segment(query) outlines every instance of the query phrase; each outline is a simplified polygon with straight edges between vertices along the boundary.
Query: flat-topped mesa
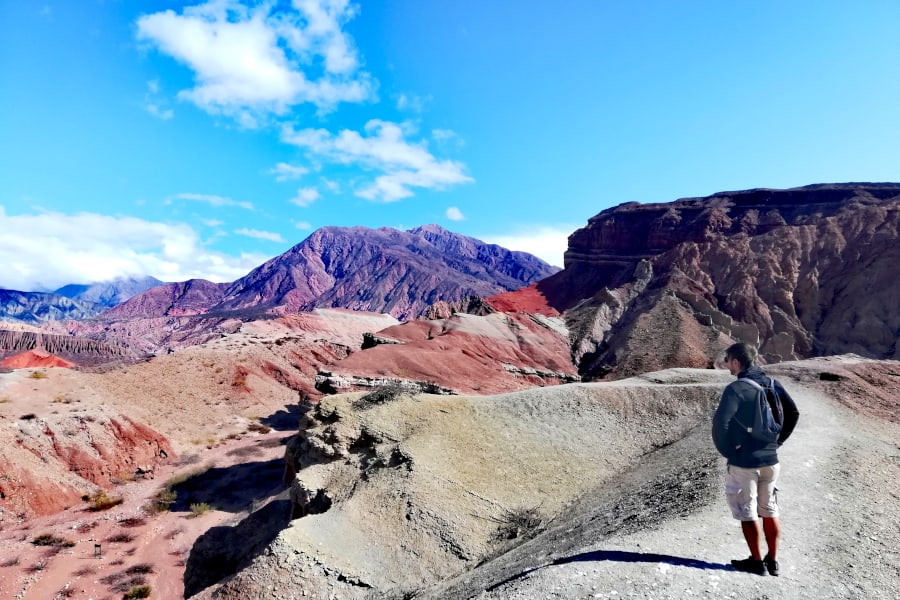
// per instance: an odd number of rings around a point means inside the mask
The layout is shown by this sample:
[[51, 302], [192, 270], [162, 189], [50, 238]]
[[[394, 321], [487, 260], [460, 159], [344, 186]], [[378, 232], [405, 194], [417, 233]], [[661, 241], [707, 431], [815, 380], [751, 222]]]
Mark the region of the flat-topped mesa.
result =
[[782, 226], [799, 226], [833, 216], [848, 205], [880, 204], [900, 198], [900, 183], [848, 183], [844, 184], [820, 184], [783, 190], [762, 188], [743, 191], [721, 192], [705, 197], [680, 199], [674, 202], [643, 204], [631, 201], [606, 210], [589, 219], [587, 227], [575, 231], [569, 238], [569, 247], [565, 254], [565, 268], [584, 262], [597, 266], [634, 266], [639, 261], [667, 251], [684, 242], [703, 243], [718, 237], [737, 234], [760, 235]]
[[689, 198], [663, 204], [626, 203], [601, 212], [570, 236], [564, 270], [537, 283], [535, 288], [553, 308], [564, 313], [572, 336], [573, 357], [584, 377], [624, 376], [645, 370], [675, 366], [709, 366], [717, 348], [736, 339], [759, 344], [765, 360], [775, 361], [835, 354], [854, 353], [873, 358], [900, 358], [900, 345], [896, 333], [900, 328], [896, 302], [900, 293], [900, 183], [849, 183], [814, 185], [784, 190], [766, 189], [718, 193], [704, 198]]

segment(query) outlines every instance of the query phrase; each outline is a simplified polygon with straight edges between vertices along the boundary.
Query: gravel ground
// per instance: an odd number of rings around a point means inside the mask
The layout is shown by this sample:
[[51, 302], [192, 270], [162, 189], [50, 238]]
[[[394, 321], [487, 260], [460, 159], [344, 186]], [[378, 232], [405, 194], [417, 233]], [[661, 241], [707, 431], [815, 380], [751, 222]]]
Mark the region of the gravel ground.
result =
[[609, 488], [588, 495], [530, 541], [460, 577], [419, 594], [417, 598], [539, 599], [554, 598], [799, 598], [896, 598], [900, 581], [900, 431], [895, 424], [869, 420], [835, 403], [828, 396], [780, 376], [801, 409], [801, 423], [780, 453], [783, 474], [779, 483], [783, 531], [780, 553], [781, 577], [763, 577], [735, 572], [729, 560], [748, 556], [738, 523], [731, 518], [723, 498], [724, 462], [713, 451], [707, 428], [700, 427], [683, 440], [661, 450]]

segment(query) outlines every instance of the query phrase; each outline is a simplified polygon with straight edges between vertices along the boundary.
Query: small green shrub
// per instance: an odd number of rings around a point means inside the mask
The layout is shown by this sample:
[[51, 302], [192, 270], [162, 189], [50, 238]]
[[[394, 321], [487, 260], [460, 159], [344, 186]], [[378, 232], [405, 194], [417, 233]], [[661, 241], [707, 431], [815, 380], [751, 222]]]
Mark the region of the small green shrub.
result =
[[205, 502], [195, 503], [190, 504], [191, 517], [193, 518], [201, 515], [208, 511], [211, 508], [209, 504]]
[[168, 511], [177, 498], [177, 494], [174, 490], [167, 488], [162, 488], [144, 509], [151, 514], [155, 514]]
[[42, 379], [46, 379], [47, 378], [47, 374], [45, 372], [41, 371], [34, 371], [28, 376], [32, 379], [36, 379], [37, 380]]
[[123, 595], [123, 600], [133, 600], [146, 598], [150, 597], [151, 591], [151, 587], [148, 585], [140, 585], [132, 588]]

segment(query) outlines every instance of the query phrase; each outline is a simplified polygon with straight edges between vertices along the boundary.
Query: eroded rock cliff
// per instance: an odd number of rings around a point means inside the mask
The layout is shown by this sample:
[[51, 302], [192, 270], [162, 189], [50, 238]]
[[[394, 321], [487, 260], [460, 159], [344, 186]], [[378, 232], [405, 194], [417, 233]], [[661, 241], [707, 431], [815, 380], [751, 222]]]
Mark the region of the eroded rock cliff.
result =
[[900, 313], [895, 309], [900, 295], [900, 184], [833, 184], [781, 190], [761, 189], [723, 193], [662, 204], [624, 204], [602, 212], [570, 236], [565, 270], [538, 283], [537, 288], [554, 308], [565, 312], [573, 337], [573, 353], [582, 373], [591, 376], [625, 376], [649, 368], [672, 366], [708, 366], [723, 338], [759, 343], [764, 358], [774, 361], [851, 352], [873, 358], [900, 358]]
[[707, 418], [716, 401], [726, 374], [721, 371], [681, 371], [625, 382], [577, 384], [536, 389], [495, 396], [401, 395], [384, 403], [369, 403], [358, 394], [327, 397], [306, 415], [299, 435], [290, 443], [287, 453], [295, 520], [257, 557], [248, 557], [236, 576], [197, 595], [202, 598], [253, 600], [275, 596], [289, 598], [401, 598], [467, 570], [521, 542], [584, 493], [626, 471], [640, 456], [674, 442]]
[[0, 329], [0, 358], [6, 356], [34, 350], [42, 350], [51, 354], [71, 359], [76, 364], [89, 364], [133, 357], [133, 354], [126, 345], [114, 339], [108, 340], [91, 339], [86, 337], [25, 331], [15, 331]]

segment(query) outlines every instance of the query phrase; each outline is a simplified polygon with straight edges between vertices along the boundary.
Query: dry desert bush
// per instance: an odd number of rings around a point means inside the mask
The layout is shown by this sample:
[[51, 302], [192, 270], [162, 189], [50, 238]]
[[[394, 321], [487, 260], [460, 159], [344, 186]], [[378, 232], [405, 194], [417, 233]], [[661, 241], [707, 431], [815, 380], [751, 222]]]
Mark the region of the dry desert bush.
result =
[[271, 428], [256, 422], [251, 422], [247, 427], [247, 432], [256, 432], [264, 434], [271, 432]]
[[71, 547], [75, 546], [75, 542], [49, 533], [45, 533], [35, 537], [32, 541], [32, 544], [38, 546], [45, 546], [62, 548], [65, 547]]
[[105, 539], [105, 541], [111, 543], [129, 543], [135, 539], [133, 535], [125, 531], [121, 531]]
[[496, 520], [498, 523], [498, 527], [494, 535], [495, 539], [499, 541], [509, 540], [531, 536], [543, 522], [543, 518], [538, 507], [531, 507], [508, 510]]
[[89, 509], [93, 512], [103, 511], [123, 503], [123, 498], [115, 496], [110, 496], [104, 491], [100, 491], [87, 498], [90, 503]]
[[383, 404], [397, 399], [406, 393], [404, 386], [398, 381], [390, 381], [379, 386], [372, 391], [360, 397], [358, 402], [360, 406], [364, 406], [372, 404]]

